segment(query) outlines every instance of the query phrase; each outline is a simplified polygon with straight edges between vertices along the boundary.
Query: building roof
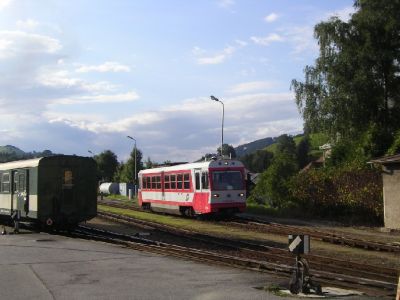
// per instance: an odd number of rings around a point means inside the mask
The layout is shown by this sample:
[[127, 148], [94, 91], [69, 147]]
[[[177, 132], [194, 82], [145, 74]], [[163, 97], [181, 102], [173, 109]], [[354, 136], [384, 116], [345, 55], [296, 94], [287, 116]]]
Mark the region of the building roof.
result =
[[396, 155], [385, 156], [377, 158], [374, 159], [369, 162], [371, 163], [376, 163], [385, 165], [386, 164], [399, 164], [400, 162], [400, 154], [396, 154]]

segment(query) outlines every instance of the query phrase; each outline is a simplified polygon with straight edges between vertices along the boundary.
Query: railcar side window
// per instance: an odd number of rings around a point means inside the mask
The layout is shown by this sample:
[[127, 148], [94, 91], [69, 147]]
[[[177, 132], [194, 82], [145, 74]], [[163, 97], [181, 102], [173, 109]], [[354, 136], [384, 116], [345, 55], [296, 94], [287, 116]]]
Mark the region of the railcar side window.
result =
[[177, 189], [182, 189], [183, 185], [183, 174], [178, 174], [177, 177]]
[[184, 189], [190, 189], [190, 175], [187, 173], [185, 173], [184, 176]]
[[171, 175], [171, 189], [176, 189], [176, 175]]
[[151, 177], [147, 176], [146, 179], [146, 187], [147, 189], [151, 189]]
[[165, 175], [164, 178], [164, 189], [170, 189], [170, 175]]
[[151, 179], [151, 189], [156, 189], [156, 176], [152, 176]]
[[202, 172], [202, 178], [201, 176], [202, 184], [202, 189], [209, 189], [209, 183], [208, 176], [208, 172]]
[[10, 192], [10, 174], [8, 173], [3, 173], [2, 178], [1, 188], [2, 192]]
[[161, 176], [156, 176], [156, 187], [157, 189], [161, 189]]

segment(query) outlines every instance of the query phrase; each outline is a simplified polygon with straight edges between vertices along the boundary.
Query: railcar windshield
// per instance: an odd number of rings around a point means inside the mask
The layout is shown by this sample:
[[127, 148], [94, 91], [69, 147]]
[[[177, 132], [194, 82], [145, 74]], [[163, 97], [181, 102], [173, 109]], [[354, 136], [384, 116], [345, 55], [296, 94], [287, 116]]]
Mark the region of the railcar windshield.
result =
[[244, 188], [243, 185], [243, 180], [242, 173], [239, 171], [213, 171], [212, 174], [212, 184], [214, 190], [241, 190]]

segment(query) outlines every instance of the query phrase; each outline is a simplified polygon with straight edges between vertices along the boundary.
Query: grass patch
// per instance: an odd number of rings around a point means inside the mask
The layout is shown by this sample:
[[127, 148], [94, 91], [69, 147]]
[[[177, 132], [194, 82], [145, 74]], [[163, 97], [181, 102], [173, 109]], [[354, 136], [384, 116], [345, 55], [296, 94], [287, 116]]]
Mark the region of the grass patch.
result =
[[254, 232], [243, 230], [239, 228], [230, 227], [216, 222], [206, 222], [193, 219], [186, 219], [181, 217], [177, 217], [169, 215], [163, 215], [151, 213], [111, 207], [103, 205], [98, 205], [98, 210], [132, 217], [141, 220], [155, 222], [182, 229], [224, 237], [228, 236], [245, 240], [261, 240], [272, 241], [280, 243], [286, 243], [288, 238], [280, 236]]
[[108, 195], [103, 197], [104, 199], [120, 201], [122, 204], [131, 205], [137, 207], [138, 207], [138, 202], [137, 197], [132, 198], [134, 199], [129, 199], [129, 197], [121, 195], [117, 195], [113, 194], [112, 195]]

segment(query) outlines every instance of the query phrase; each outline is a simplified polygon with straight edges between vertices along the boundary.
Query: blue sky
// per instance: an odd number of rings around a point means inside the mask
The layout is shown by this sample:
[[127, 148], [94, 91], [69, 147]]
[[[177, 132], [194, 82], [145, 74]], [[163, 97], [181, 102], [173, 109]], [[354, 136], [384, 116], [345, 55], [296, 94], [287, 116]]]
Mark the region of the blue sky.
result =
[[110, 148], [122, 161], [127, 158], [134, 145], [127, 135], [134, 137], [145, 158], [149, 157], [155, 161], [191, 161], [216, 150], [221, 141], [221, 105], [209, 99], [213, 94], [225, 103], [225, 120], [224, 141], [235, 146], [261, 138], [302, 131], [302, 123], [289, 85], [292, 79], [302, 79], [304, 66], [313, 63], [318, 54], [318, 47], [313, 35], [313, 25], [335, 15], [346, 21], [354, 11], [351, 0], [320, 1], [315, 0], [281, 1], [239, 0], [168, 1], [142, 0], [85, 0], [81, 1], [19, 0], [0, 0], [0, 145], [12, 144], [26, 151], [49, 149], [56, 153], [87, 155], [90, 149], [94, 154]]

